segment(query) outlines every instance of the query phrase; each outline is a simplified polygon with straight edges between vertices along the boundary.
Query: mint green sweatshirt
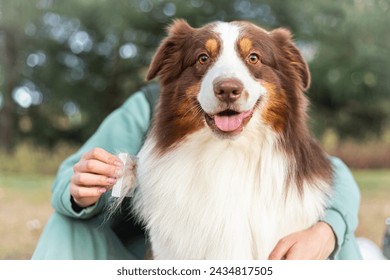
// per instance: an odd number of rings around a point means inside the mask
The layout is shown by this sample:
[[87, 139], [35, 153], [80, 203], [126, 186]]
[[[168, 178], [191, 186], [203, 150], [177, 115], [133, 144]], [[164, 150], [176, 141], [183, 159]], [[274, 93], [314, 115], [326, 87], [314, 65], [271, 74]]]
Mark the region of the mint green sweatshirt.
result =
[[[149, 127], [152, 112], [150, 105], [143, 92], [137, 92], [129, 98], [123, 105], [108, 116], [95, 133], [81, 148], [78, 152], [66, 159], [60, 167], [52, 189], [52, 205], [55, 211], [45, 227], [33, 256], [33, 259], [132, 259], [141, 258], [145, 250], [145, 239], [139, 237], [128, 240], [119, 239], [117, 233], [112, 229], [115, 222], [109, 221], [107, 223], [104, 209], [110, 196], [110, 192], [105, 193], [95, 205], [85, 208], [78, 212], [72, 209], [69, 187], [74, 164], [78, 162], [84, 153], [96, 147], [100, 147], [112, 153], [126, 152], [130, 154], [137, 154], [142, 145]], [[333, 259], [360, 259], [361, 257], [354, 234], [358, 221], [358, 211], [360, 200], [360, 195], [358, 187], [349, 170], [343, 162], [339, 159], [332, 157], [331, 160], [335, 171], [334, 178], [335, 193], [331, 199], [325, 216], [323, 220], [331, 226], [335, 234], [337, 241], [336, 248], [330, 257]]]

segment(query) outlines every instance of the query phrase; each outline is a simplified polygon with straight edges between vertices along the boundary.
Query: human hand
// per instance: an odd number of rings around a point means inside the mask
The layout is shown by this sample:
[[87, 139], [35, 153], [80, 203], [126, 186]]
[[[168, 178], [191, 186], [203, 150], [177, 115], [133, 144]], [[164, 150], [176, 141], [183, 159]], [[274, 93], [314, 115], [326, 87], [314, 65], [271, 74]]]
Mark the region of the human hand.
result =
[[72, 196], [75, 203], [81, 207], [86, 207], [95, 204], [101, 196], [104, 193], [114, 185], [116, 181], [122, 174], [123, 164], [120, 159], [101, 148], [95, 148], [83, 155], [79, 162], [74, 165], [74, 173], [71, 179], [70, 188], [70, 193]]
[[299, 232], [293, 233], [281, 239], [277, 244], [269, 256], [269, 260], [280, 260], [284, 259], [289, 260], [323, 260], [328, 258], [335, 248], [336, 238], [330, 225], [324, 222], [319, 222], [308, 229]]

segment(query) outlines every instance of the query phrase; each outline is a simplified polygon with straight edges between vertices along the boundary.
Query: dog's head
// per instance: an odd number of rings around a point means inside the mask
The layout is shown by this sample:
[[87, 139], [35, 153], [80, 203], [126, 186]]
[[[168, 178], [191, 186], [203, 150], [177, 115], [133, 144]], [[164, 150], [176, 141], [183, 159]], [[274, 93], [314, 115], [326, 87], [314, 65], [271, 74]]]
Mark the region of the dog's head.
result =
[[147, 75], [148, 81], [159, 75], [162, 89], [158, 114], [160, 130], [168, 146], [188, 134], [206, 126], [219, 136], [228, 137], [240, 135], [244, 128], [251, 120], [255, 110], [260, 110], [261, 122], [280, 133], [287, 128], [289, 119], [300, 118], [304, 114], [305, 100], [303, 93], [310, 85], [310, 76], [307, 65], [292, 41], [290, 32], [285, 29], [278, 29], [268, 32], [248, 22], [218, 22], [209, 24], [199, 28], [192, 28], [183, 20], [177, 20], [169, 28], [169, 35], [163, 41], [153, 59]]

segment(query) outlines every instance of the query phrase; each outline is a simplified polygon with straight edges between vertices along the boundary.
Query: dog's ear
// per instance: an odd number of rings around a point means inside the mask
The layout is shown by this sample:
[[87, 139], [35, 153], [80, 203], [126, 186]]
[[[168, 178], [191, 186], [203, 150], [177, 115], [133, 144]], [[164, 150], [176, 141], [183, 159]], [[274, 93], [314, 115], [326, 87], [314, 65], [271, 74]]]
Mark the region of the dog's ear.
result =
[[282, 28], [274, 29], [270, 34], [276, 44], [281, 51], [284, 58], [287, 59], [287, 63], [299, 74], [299, 78], [301, 82], [302, 88], [303, 90], [307, 90], [309, 88], [311, 79], [309, 69], [307, 64], [300, 52], [294, 44], [292, 38], [291, 32], [289, 30]]
[[164, 77], [169, 76], [174, 77], [180, 73], [182, 68], [180, 64], [182, 60], [180, 55], [186, 43], [188, 43], [188, 39], [191, 35], [194, 29], [184, 20], [180, 19], [174, 21], [168, 28], [168, 36], [161, 43], [156, 53], [153, 58], [146, 77], [148, 81], [158, 76]]

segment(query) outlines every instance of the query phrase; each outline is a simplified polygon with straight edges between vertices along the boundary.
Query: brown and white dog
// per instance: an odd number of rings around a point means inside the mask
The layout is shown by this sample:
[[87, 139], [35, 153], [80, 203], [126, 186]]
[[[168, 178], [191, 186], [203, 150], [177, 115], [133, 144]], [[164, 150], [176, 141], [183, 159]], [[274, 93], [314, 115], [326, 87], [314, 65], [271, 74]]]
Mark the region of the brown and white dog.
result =
[[150, 236], [154, 259], [266, 259], [278, 240], [291, 233], [308, 228], [320, 219], [331, 191], [332, 168], [326, 156], [310, 135], [306, 122], [306, 109], [308, 102], [303, 92], [309, 87], [310, 77], [308, 66], [293, 43], [290, 32], [284, 29], [278, 29], [268, 32], [248, 22], [216, 22], [197, 29], [191, 27], [183, 20], [177, 20], [170, 26], [168, 38], [164, 39], [153, 59], [146, 78], [150, 80], [158, 75], [161, 85], [161, 94], [150, 133], [139, 155], [138, 177], [139, 187], [135, 195], [135, 210], [144, 222]]

